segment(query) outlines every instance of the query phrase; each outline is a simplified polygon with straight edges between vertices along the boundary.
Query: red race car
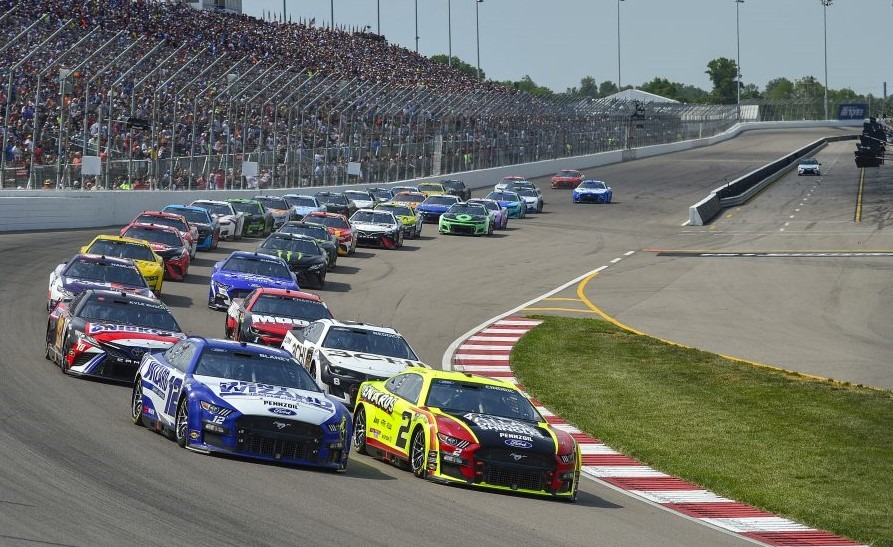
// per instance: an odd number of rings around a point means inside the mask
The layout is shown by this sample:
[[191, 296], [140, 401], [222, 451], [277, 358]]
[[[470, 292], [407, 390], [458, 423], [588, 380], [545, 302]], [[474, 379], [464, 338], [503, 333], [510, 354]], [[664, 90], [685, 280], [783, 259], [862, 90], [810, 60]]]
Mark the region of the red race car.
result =
[[189, 245], [190, 249], [189, 253], [191, 258], [195, 258], [199, 236], [197, 226], [192, 225], [183, 215], [168, 212], [156, 211], [144, 211], [135, 217], [130, 224], [138, 223], [164, 225], [176, 228], [180, 233], [183, 238]]
[[562, 188], [576, 188], [581, 183], [584, 178], [583, 174], [577, 170], [568, 169], [560, 171], [551, 178], [551, 188], [555, 189]]
[[261, 287], [252, 291], [243, 299], [235, 298], [228, 309], [225, 321], [225, 337], [238, 341], [243, 341], [279, 347], [288, 331], [293, 328], [305, 326], [311, 322], [323, 318], [332, 318], [332, 314], [319, 296], [309, 293], [290, 290]]
[[353, 229], [347, 217], [341, 214], [335, 213], [314, 211], [308, 214], [303, 218], [304, 222], [320, 224], [326, 226], [329, 232], [338, 239], [338, 256], [344, 256], [353, 255], [357, 242], [354, 236]]
[[159, 224], [132, 223], [121, 230], [119, 236], [148, 241], [154, 252], [164, 259], [164, 278], [181, 281], [186, 278], [191, 260], [189, 243], [183, 237], [180, 231], [173, 227]]

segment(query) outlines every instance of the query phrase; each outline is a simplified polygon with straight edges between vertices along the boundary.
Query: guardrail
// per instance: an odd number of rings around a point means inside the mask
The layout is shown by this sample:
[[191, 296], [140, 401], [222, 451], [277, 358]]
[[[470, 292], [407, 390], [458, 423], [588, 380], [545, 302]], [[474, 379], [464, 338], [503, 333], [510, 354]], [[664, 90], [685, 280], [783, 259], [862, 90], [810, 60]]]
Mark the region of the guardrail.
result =
[[[213, 199], [217, 196], [244, 197], [261, 194], [276, 195], [298, 191], [320, 191], [327, 187], [315, 187], [308, 189], [242, 190], [191, 190], [171, 191], [149, 190], [78, 191], [56, 190], [0, 190], [0, 231], [47, 230], [117, 226], [126, 224], [139, 212], [161, 208], [172, 203], [188, 203], [196, 199]], [[817, 127], [861, 127], [861, 122], [761, 122], [736, 125], [720, 135], [707, 138], [558, 159], [450, 174], [449, 178], [462, 179], [473, 189], [488, 187], [505, 175], [518, 175], [534, 178], [548, 176], [564, 168], [584, 169], [628, 161], [712, 145], [733, 138], [744, 131], [759, 129], [775, 129]], [[708, 221], [722, 208], [719, 196], [713, 193], [718, 203], [701, 205], [694, 214], [690, 208], [690, 221], [696, 213], [699, 220]], [[338, 190], [371, 187], [371, 184], [337, 186]], [[385, 185], [410, 184], [427, 179], [411, 179]], [[714, 207], [720, 207], [710, 215]]]

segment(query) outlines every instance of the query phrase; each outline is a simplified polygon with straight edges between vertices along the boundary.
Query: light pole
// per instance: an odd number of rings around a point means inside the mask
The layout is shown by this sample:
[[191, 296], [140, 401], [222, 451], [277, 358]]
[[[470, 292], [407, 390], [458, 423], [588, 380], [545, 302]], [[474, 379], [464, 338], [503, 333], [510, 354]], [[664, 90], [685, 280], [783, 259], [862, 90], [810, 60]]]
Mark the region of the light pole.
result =
[[828, 70], [827, 37], [827, 7], [831, 5], [833, 0], [820, 0], [823, 6], [824, 24], [824, 119], [829, 120], [828, 111]]
[[451, 36], [451, 0], [448, 0], [448, 66], [451, 67], [452, 65], [452, 59]]
[[418, 53], [419, 38], [418, 27], [418, 0], [415, 0], [415, 53]]
[[735, 0], [736, 6], [736, 35], [737, 49], [736, 72], [737, 102], [737, 119], [740, 123], [741, 117], [741, 109], [740, 105], [741, 99], [741, 82], [740, 59], [740, 19], [739, 12], [740, 4], [744, 3], [744, 0]]
[[621, 36], [620, 29], [621, 31], [620, 22], [620, 2], [625, 0], [618, 0], [617, 5], [617, 50], [618, 54], [617, 58], [618, 74], [617, 87], [619, 93], [621, 90]]
[[380, 24], [381, 24], [380, 11], [380, 0], [377, 0], [377, 33], [380, 37], [381, 33], [381, 29]]
[[480, 80], [480, 36], [479, 13], [479, 5], [485, 0], [476, 0], [475, 7], [476, 5], [476, 38], [477, 60], [477, 79]]
[[334, 29], [334, 0], [330, 0], [330, 29]]

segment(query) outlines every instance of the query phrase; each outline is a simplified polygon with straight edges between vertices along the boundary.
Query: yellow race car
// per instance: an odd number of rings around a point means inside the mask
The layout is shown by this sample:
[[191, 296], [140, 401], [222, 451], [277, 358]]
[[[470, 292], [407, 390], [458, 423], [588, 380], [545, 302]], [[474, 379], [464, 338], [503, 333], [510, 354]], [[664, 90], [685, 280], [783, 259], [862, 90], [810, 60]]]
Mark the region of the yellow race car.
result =
[[411, 367], [387, 380], [365, 382], [360, 386], [354, 412], [354, 443], [358, 453], [371, 455], [386, 461], [406, 464], [415, 475], [432, 481], [574, 500], [577, 496], [581, 467], [581, 450], [572, 435], [549, 425], [527, 398], [515, 385], [506, 381], [463, 373]]
[[149, 243], [143, 240], [129, 238], [110, 235], [99, 235], [94, 238], [90, 244], [81, 248], [79, 253], [84, 253], [131, 259], [145, 279], [148, 285], [156, 296], [160, 296], [162, 288], [164, 269], [163, 258], [153, 251]]
[[385, 202], [377, 205], [375, 209], [383, 209], [392, 212], [404, 228], [405, 238], [418, 239], [421, 234], [423, 223], [421, 215], [412, 208], [406, 205], [394, 202]]
[[434, 195], [442, 195], [448, 192], [447, 188], [440, 182], [422, 182], [417, 185], [418, 191], [424, 193], [429, 196]]

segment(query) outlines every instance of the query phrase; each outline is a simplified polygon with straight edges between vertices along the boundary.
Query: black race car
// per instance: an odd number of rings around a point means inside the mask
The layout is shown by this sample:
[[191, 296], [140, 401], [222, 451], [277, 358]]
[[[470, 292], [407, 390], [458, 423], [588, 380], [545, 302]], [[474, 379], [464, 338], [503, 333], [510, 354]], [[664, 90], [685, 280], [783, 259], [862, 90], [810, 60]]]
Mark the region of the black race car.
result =
[[49, 316], [46, 331], [46, 358], [59, 365], [64, 373], [78, 376], [99, 378], [131, 383], [143, 356], [147, 352], [164, 350], [186, 336], [165, 304], [155, 298], [109, 290], [89, 289], [77, 295], [69, 302], [64, 301], [55, 307]]
[[277, 233], [296, 234], [306, 235], [314, 239], [322, 248], [328, 256], [328, 270], [334, 270], [338, 256], [338, 240], [326, 227], [319, 224], [301, 221], [289, 221], [278, 230]]
[[466, 201], [471, 198], [471, 190], [462, 180], [445, 179], [440, 181], [446, 190], [446, 194], [458, 196], [461, 201]]
[[255, 249], [257, 253], [281, 257], [286, 260], [291, 271], [295, 273], [301, 288], [308, 284], [320, 289], [324, 288], [326, 274], [328, 267], [328, 255], [312, 237], [305, 235], [274, 232]]
[[348, 218], [357, 210], [356, 204], [346, 196], [341, 193], [325, 191], [316, 192], [315, 196], [321, 204], [325, 205], [327, 212], [341, 214]]

